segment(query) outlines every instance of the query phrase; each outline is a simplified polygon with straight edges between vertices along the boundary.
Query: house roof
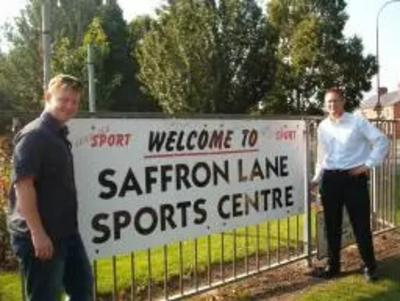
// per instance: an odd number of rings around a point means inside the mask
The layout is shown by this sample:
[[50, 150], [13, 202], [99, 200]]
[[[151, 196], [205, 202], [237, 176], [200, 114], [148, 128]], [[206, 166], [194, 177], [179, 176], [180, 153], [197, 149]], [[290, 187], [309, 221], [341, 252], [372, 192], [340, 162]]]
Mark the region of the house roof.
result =
[[[382, 107], [394, 105], [395, 103], [400, 102], [400, 91], [391, 91], [393, 92], [386, 93], [382, 95], [381, 94], [380, 100]], [[377, 96], [375, 95], [367, 99], [363, 100], [360, 104], [361, 109], [370, 109], [375, 107], [377, 102]]]

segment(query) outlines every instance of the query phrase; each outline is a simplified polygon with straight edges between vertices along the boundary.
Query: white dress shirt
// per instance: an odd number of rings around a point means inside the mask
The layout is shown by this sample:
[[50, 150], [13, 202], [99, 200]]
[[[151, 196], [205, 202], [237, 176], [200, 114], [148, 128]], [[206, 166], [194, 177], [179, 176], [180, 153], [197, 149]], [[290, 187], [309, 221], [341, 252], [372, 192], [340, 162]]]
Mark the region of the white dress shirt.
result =
[[381, 131], [362, 116], [358, 116], [345, 112], [340, 118], [334, 121], [329, 117], [323, 120], [318, 127], [318, 140], [317, 161], [315, 175], [312, 182], [319, 182], [322, 177], [324, 170], [345, 169], [351, 169], [363, 165], [371, 168], [382, 163], [388, 152], [388, 139]]

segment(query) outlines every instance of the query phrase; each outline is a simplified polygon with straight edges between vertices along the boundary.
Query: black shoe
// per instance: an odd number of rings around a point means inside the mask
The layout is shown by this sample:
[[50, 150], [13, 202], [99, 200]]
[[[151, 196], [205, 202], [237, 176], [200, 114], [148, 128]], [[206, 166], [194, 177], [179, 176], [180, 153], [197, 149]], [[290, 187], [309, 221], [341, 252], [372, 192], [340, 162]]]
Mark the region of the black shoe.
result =
[[327, 266], [323, 268], [319, 268], [313, 271], [311, 274], [313, 277], [325, 279], [331, 279], [339, 276], [340, 272], [340, 268], [336, 267], [333, 267], [329, 265], [327, 265]]
[[364, 279], [369, 282], [373, 282], [378, 280], [379, 277], [378, 277], [376, 269], [366, 268], [364, 268], [363, 273]]

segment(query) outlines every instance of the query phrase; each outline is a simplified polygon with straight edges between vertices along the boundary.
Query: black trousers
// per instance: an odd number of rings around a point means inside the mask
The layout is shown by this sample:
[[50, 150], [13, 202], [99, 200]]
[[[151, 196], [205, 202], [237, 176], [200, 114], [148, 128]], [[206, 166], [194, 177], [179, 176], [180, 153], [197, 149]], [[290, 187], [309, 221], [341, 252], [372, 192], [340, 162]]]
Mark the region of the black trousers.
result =
[[372, 235], [370, 221], [370, 200], [368, 188], [368, 176], [364, 174], [357, 176], [351, 176], [347, 171], [325, 171], [322, 180], [320, 188], [321, 199], [324, 209], [324, 213], [329, 255], [328, 263], [335, 268], [340, 268], [340, 253], [342, 226], [343, 207], [346, 207], [355, 236], [360, 254], [365, 266], [371, 269], [376, 269], [376, 263], [372, 239]]

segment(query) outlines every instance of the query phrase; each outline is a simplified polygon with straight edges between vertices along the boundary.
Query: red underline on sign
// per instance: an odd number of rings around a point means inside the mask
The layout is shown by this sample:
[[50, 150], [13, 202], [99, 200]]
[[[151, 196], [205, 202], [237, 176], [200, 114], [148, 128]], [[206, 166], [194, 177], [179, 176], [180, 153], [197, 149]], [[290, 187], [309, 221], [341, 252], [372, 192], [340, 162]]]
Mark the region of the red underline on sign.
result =
[[260, 151], [257, 149], [248, 149], [246, 150], [229, 150], [221, 151], [201, 152], [196, 152], [178, 153], [162, 154], [148, 155], [144, 156], [145, 159], [160, 158], [181, 157], [191, 157], [200, 156], [215, 155], [236, 154], [252, 153]]

